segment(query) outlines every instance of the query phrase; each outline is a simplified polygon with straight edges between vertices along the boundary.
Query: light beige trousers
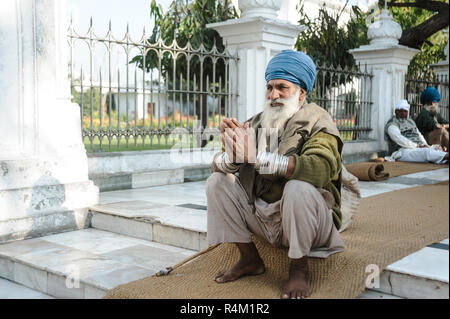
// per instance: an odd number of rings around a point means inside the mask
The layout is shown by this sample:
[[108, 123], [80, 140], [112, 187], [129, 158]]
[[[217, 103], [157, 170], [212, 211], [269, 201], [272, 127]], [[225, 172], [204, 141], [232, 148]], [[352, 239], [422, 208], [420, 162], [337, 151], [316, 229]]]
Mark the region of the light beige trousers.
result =
[[206, 183], [207, 207], [207, 238], [209, 244], [226, 243], [251, 243], [251, 236], [255, 235], [264, 239], [274, 246], [283, 246], [289, 248], [288, 254], [289, 258], [296, 259], [305, 256], [325, 258], [334, 253], [344, 251], [344, 242], [333, 222], [332, 212], [320, 192], [311, 184], [297, 180], [287, 181], [281, 199], [273, 203], [268, 203], [260, 198], [256, 199], [254, 204], [249, 204], [246, 192], [235, 175], [215, 172], [208, 179]]

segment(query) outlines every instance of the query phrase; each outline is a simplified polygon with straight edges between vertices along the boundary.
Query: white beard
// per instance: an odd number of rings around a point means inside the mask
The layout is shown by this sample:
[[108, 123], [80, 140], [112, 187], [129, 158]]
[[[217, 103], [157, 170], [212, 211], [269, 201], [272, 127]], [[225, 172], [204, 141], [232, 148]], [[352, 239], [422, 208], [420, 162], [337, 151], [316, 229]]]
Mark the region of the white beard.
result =
[[[284, 130], [284, 126], [287, 120], [291, 118], [299, 109], [301, 104], [299, 102], [300, 90], [298, 89], [292, 96], [287, 99], [282, 99], [280, 98], [273, 101], [271, 100], [266, 100], [264, 110], [262, 114], [261, 122], [262, 128], [266, 129], [266, 136], [268, 137], [270, 134], [270, 128], [278, 129], [278, 136], [281, 136]], [[270, 103], [282, 103], [283, 106], [272, 107]]]
[[436, 106], [430, 105], [428, 105], [425, 107], [427, 111], [428, 111], [432, 114], [436, 114], [439, 113], [439, 105], [434, 105]]

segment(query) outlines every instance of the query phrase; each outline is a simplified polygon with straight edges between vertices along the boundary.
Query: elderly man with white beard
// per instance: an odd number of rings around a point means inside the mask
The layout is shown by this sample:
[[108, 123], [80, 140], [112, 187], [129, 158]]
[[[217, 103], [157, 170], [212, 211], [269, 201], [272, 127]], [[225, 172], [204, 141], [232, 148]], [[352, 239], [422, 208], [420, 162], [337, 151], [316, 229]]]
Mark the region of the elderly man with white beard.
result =
[[[310, 296], [310, 285], [308, 257], [326, 258], [330, 255], [344, 250], [344, 242], [338, 231], [341, 226], [342, 216], [340, 209], [341, 153], [343, 144], [336, 126], [327, 112], [315, 104], [306, 102], [306, 96], [313, 87], [316, 74], [315, 66], [309, 55], [291, 50], [284, 50], [270, 61], [265, 74], [267, 86], [265, 109], [242, 124], [235, 119], [224, 118], [221, 124], [223, 147], [221, 153], [216, 154], [212, 166], [213, 173], [206, 182], [207, 208], [207, 238], [209, 244], [226, 243], [235, 243], [240, 252], [240, 259], [234, 266], [218, 273], [214, 280], [219, 284], [235, 280], [243, 276], [265, 273], [265, 266], [251, 237], [255, 235], [275, 246], [288, 247], [289, 267], [288, 281], [284, 283], [280, 296], [284, 299], [301, 299]], [[269, 136], [270, 129], [275, 132]]]
[[386, 156], [385, 159], [389, 161], [418, 162], [432, 162], [438, 164], [444, 164], [448, 162], [448, 153], [435, 148], [428, 145], [426, 140], [419, 130], [414, 121], [409, 116], [410, 104], [405, 100], [400, 100], [395, 107], [395, 115], [386, 123], [385, 130], [385, 137], [388, 142], [390, 156]]

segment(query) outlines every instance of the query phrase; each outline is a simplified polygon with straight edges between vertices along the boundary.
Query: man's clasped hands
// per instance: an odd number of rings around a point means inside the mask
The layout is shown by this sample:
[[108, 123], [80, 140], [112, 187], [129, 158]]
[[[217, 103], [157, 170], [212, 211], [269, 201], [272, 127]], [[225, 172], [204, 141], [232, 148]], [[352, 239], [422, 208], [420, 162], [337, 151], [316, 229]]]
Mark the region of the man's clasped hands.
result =
[[256, 145], [256, 137], [255, 130], [249, 127], [249, 122], [242, 124], [235, 118], [226, 118], [224, 117], [221, 122], [220, 125], [222, 140], [226, 152], [230, 160], [234, 163], [255, 163], [257, 154]]

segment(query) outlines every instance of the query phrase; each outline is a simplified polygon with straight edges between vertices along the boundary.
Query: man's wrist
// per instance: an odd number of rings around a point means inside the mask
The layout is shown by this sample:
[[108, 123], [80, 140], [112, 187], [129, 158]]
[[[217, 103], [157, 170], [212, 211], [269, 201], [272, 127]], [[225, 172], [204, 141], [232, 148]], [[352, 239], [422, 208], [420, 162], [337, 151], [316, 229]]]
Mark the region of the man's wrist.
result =
[[296, 162], [296, 158], [293, 156], [289, 156], [289, 159], [288, 166], [286, 174], [286, 178], [290, 178], [291, 177], [295, 170]]

